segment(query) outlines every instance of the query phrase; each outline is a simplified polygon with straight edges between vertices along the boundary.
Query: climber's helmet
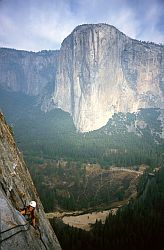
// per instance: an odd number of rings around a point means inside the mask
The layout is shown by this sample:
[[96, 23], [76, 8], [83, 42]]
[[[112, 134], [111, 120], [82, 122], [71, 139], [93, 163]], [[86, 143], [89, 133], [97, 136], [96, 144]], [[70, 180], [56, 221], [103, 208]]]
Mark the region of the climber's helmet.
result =
[[29, 206], [34, 207], [32, 208], [36, 208], [36, 202], [35, 201], [31, 201], [29, 204]]

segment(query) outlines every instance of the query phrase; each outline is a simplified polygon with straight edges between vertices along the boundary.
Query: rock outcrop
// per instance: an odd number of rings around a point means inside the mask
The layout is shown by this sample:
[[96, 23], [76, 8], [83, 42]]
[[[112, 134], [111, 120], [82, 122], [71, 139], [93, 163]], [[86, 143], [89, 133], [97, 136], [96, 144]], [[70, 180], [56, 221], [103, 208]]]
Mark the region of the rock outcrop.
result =
[[52, 94], [52, 89], [54, 85], [54, 81], [56, 68], [58, 59], [58, 51], [43, 51], [35, 53], [35, 52], [20, 51], [14, 49], [0, 48], [0, 87], [11, 91], [24, 93], [28, 95], [35, 96], [42, 94], [46, 89], [50, 89]]
[[164, 108], [164, 46], [151, 43], [142, 42], [129, 38], [114, 27], [106, 24], [79, 25], [63, 42], [60, 50], [59, 61], [56, 77], [56, 85], [53, 98], [56, 106], [70, 113], [78, 130], [83, 131], [95, 130], [106, 124], [108, 120], [114, 113], [121, 112], [135, 112], [140, 108], [150, 108], [148, 107]]
[[[29, 173], [26, 167], [21, 154], [17, 148], [13, 138], [11, 129], [6, 123], [2, 113], [0, 113], [0, 221], [1, 219], [0, 228], [0, 245], [2, 250], [6, 250], [10, 249], [17, 250], [22, 249], [26, 250], [33, 249], [46, 249], [59, 250], [61, 249], [57, 239], [45, 215], [43, 208], [32, 181]], [[17, 209], [24, 207], [24, 203], [28, 204], [27, 203], [31, 200], [37, 200], [37, 214], [36, 212], [37, 223], [39, 230], [35, 230], [31, 225], [16, 227], [14, 226], [23, 225], [27, 223], [27, 222]], [[6, 231], [11, 228], [13, 229]]]

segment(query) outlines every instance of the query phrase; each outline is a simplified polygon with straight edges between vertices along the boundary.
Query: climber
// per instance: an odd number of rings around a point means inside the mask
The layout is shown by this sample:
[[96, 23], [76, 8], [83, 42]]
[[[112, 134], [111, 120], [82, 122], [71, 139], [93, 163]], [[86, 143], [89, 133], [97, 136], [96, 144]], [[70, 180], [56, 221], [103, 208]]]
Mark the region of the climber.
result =
[[35, 219], [35, 213], [36, 203], [35, 201], [31, 201], [28, 206], [24, 208], [24, 209], [19, 212], [23, 215], [24, 215], [25, 219], [35, 228], [36, 224]]

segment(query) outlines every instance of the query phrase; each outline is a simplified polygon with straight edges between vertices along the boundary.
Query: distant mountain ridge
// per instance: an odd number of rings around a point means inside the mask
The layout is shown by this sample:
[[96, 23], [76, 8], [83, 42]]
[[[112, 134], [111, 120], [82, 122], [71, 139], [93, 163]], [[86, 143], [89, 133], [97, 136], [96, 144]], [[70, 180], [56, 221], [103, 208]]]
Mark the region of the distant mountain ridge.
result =
[[44, 50], [39, 52], [33, 52], [4, 48], [0, 48], [0, 87], [6, 90], [17, 92], [21, 92], [28, 95], [32, 96], [36, 96], [44, 94], [44, 88], [49, 88], [53, 85], [56, 68], [58, 57], [59, 51], [51, 51], [53, 50], [48, 51]]
[[0, 48], [0, 69], [1, 73], [0, 80], [0, 87], [14, 91], [22, 92], [28, 95], [32, 95], [39, 96], [41, 110], [48, 111], [56, 107], [64, 110], [70, 113], [72, 117], [77, 130], [84, 132], [96, 130], [104, 126], [112, 116], [115, 113], [121, 112], [125, 113], [130, 112], [136, 112], [141, 108], [155, 108], [164, 109], [164, 46], [135, 40], [128, 37], [113, 26], [105, 24], [87, 24], [76, 27], [70, 35], [63, 41], [60, 51], [42, 51], [38, 53], [12, 50]]

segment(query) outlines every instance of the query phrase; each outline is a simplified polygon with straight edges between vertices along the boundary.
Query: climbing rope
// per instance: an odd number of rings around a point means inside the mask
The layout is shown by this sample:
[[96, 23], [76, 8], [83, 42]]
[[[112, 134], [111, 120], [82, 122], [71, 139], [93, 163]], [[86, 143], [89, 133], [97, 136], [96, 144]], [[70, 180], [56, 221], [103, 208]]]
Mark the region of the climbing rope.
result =
[[[29, 230], [30, 226], [30, 223], [29, 222], [25, 223], [27, 224], [17, 225], [13, 227], [8, 229], [1, 232], [0, 233], [0, 244], [4, 241], [5, 241], [19, 233], [25, 231]], [[9, 236], [3, 239], [1, 239], [1, 235], [4, 233], [8, 232], [16, 228], [23, 227], [27, 226], [28, 224], [28, 226], [25, 230], [25, 228], [20, 230]], [[42, 238], [40, 229], [37, 225], [37, 228], [39, 233], [39, 237], [44, 246], [46, 250], [48, 250], [48, 249]]]
[[0, 242], [1, 243], [6, 240], [7, 240], [17, 234], [23, 231], [25, 231], [29, 230], [30, 226], [29, 222], [25, 223], [27, 224], [18, 225], [9, 229], [5, 230], [1, 232], [0, 233], [0, 237], [1, 237], [2, 234], [12, 230], [16, 228], [23, 227], [25, 227], [27, 225], [29, 226], [25, 229], [22, 229], [7, 237], [3, 239], [0, 238]]
[[1, 234], [2, 234], [9, 231], [18, 227], [27, 226], [25, 225], [29, 224], [29, 222], [25, 223], [27, 224], [17, 225], [13, 227], [8, 229], [1, 232], [0, 233]]
[[40, 229], [37, 225], [38, 232], [39, 230], [39, 235], [40, 239], [44, 246], [46, 250], [48, 250], [48, 249], [42, 238]]

